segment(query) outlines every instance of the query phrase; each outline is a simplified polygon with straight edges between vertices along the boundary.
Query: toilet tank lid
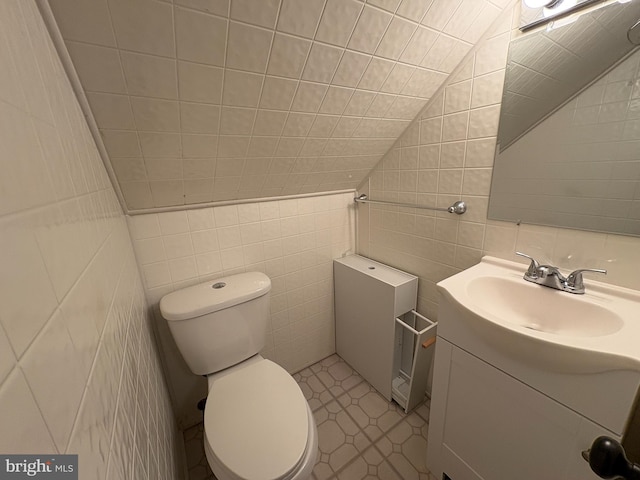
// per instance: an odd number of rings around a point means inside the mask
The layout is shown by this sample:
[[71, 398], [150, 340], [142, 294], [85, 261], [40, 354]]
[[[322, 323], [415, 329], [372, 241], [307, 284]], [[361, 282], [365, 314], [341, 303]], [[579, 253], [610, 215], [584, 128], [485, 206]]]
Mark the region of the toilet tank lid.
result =
[[260, 272], [247, 272], [217, 279], [182, 289], [165, 295], [160, 302], [160, 310], [163, 317], [169, 321], [179, 321], [198, 317], [240, 304], [267, 294], [271, 288], [271, 281], [266, 275]]

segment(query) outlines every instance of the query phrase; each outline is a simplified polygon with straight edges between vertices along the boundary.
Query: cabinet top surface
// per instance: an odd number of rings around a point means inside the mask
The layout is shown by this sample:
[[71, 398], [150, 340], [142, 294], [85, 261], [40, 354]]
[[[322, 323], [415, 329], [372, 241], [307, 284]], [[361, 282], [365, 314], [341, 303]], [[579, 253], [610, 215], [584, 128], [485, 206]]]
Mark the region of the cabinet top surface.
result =
[[418, 277], [394, 268], [358, 255], [351, 255], [334, 260], [334, 262], [344, 265], [364, 274], [395, 287], [403, 285], [412, 282], [417, 282]]

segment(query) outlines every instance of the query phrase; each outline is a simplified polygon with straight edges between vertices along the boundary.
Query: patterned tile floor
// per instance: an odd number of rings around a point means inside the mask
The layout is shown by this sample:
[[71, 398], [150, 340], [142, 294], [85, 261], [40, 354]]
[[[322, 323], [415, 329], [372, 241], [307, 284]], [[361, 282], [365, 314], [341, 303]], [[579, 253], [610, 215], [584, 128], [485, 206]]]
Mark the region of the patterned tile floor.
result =
[[[437, 480], [428, 471], [425, 464], [429, 408], [428, 400], [408, 415], [395, 403], [389, 402], [380, 395], [337, 355], [333, 355], [294, 375], [294, 379], [298, 382], [315, 416], [319, 438], [318, 459], [313, 471], [313, 479], [318, 480], [345, 480], [396, 479]], [[202, 423], [183, 431], [189, 471], [189, 480], [206, 480], [215, 479], [208, 466], [202, 443]]]

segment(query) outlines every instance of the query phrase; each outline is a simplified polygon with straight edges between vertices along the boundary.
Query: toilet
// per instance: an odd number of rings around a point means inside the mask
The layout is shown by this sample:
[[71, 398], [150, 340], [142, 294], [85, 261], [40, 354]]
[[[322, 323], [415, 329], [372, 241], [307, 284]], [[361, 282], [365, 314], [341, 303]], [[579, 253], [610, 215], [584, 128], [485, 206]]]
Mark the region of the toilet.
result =
[[160, 311], [167, 321], [180, 352], [193, 373], [207, 376], [208, 392], [204, 415], [204, 449], [211, 469], [219, 480], [304, 480], [311, 477], [318, 450], [317, 430], [311, 410], [299, 387], [291, 375], [279, 365], [262, 357], [259, 352], [265, 345], [269, 312], [271, 281], [264, 273], [248, 272], [222, 278], [176, 291], [166, 295], [160, 300]]

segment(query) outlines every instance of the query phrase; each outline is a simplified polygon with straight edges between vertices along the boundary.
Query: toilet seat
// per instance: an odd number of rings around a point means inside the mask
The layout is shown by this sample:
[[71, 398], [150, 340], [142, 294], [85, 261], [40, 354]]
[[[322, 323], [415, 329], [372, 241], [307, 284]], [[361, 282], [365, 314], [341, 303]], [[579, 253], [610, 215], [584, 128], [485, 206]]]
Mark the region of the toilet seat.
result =
[[277, 364], [262, 358], [258, 361], [235, 367], [231, 373], [214, 378], [211, 382], [204, 415], [205, 449], [212, 463], [224, 470], [228, 477], [247, 480], [260, 479], [283, 479], [293, 476], [302, 463], [309, 459], [309, 437], [315, 435], [313, 419], [304, 396], [293, 378]]

